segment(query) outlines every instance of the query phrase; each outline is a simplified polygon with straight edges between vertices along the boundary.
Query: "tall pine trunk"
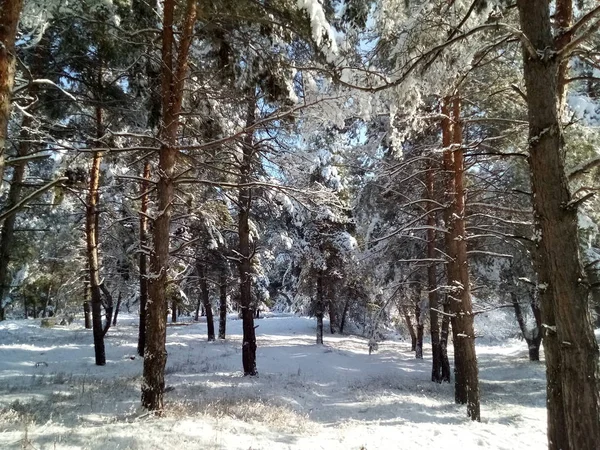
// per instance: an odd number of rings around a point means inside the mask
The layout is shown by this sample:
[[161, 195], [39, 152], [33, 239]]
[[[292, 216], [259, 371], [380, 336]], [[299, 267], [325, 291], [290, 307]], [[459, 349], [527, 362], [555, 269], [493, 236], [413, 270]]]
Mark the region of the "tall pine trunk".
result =
[[146, 346], [144, 354], [144, 362], [141, 400], [143, 407], [161, 414], [164, 406], [165, 369], [167, 357], [166, 346], [166, 322], [167, 308], [166, 287], [169, 262], [170, 228], [174, 195], [174, 187], [175, 164], [178, 151], [176, 145], [187, 67], [188, 54], [193, 34], [197, 11], [197, 0], [187, 0], [183, 26], [179, 29], [180, 37], [176, 63], [174, 56], [174, 18], [175, 0], [165, 0], [163, 4], [161, 85], [162, 115], [159, 134], [162, 142], [159, 153], [158, 180], [156, 188], [158, 206], [153, 228], [153, 251], [150, 260], [150, 270], [148, 286], [148, 303], [146, 307]]
[[204, 265], [200, 264], [198, 266], [198, 271], [200, 279], [200, 288], [202, 300], [206, 314], [207, 324], [207, 337], [208, 341], [215, 341], [215, 333], [213, 315], [212, 310], [212, 306], [210, 300], [210, 295], [207, 277], [206, 269]]
[[14, 82], [16, 63], [15, 49], [16, 33], [23, 2], [22, 0], [0, 0], [0, 184], [3, 179], [4, 174], [7, 144], [8, 123], [10, 118], [12, 93]]
[[467, 251], [466, 216], [466, 194], [464, 160], [462, 144], [462, 122], [460, 116], [460, 97], [455, 97], [453, 103], [453, 112], [454, 128], [453, 132], [454, 156], [455, 197], [454, 222], [454, 237], [456, 244], [456, 251], [454, 255], [457, 273], [457, 288], [458, 296], [457, 301], [453, 303], [455, 317], [456, 335], [460, 349], [459, 354], [462, 358], [463, 381], [466, 392], [467, 414], [472, 420], [480, 421], [480, 406], [478, 368], [475, 347], [474, 319], [472, 307]]
[[150, 162], [146, 161], [144, 165], [143, 174], [143, 181], [141, 187], [141, 201], [139, 229], [140, 238], [139, 271], [140, 272], [139, 279], [140, 290], [139, 305], [139, 318], [138, 339], [137, 352], [139, 356], [144, 356], [146, 337], [146, 311], [148, 296], [148, 224], [149, 183], [150, 177]]
[[560, 119], [561, 92], [560, 73], [562, 61], [556, 56], [556, 43], [553, 37], [549, 3], [544, 0], [517, 0], [522, 31], [534, 48], [539, 50], [534, 54], [524, 51], [524, 75], [527, 94], [529, 129], [529, 159], [537, 235], [536, 262], [539, 280], [542, 320], [546, 329], [544, 340], [547, 370], [548, 416], [549, 449], [589, 450], [597, 448], [600, 441], [600, 410], [598, 348], [590, 320], [588, 308], [589, 290], [579, 256], [577, 209], [569, 190], [565, 167], [564, 141]]
[[[242, 147], [243, 154], [240, 169], [240, 187], [238, 200], [239, 208], [238, 226], [239, 240], [239, 250], [240, 260], [239, 265], [240, 287], [240, 305], [242, 309], [243, 331], [242, 357], [244, 376], [254, 376], [258, 374], [256, 362], [256, 351], [257, 347], [254, 323], [254, 305], [252, 301], [252, 251], [250, 245], [250, 234], [249, 219], [252, 202], [252, 189], [247, 186], [251, 179], [251, 173], [255, 151], [253, 135], [250, 131], [243, 140]], [[247, 112], [246, 125], [251, 126], [255, 120], [255, 102], [250, 98]]]
[[430, 320], [430, 329], [432, 353], [432, 382], [442, 382], [442, 356], [440, 340], [439, 315], [437, 311], [439, 306], [437, 287], [437, 274], [435, 261], [433, 261], [436, 257], [436, 230], [435, 232], [436, 221], [435, 212], [433, 212], [434, 205], [435, 191], [433, 164], [429, 162], [425, 177], [428, 202], [427, 207], [428, 214], [427, 219], [427, 257], [430, 261], [427, 268], [429, 310]]
[[226, 339], [227, 308], [227, 277], [224, 270], [220, 272], [219, 285], [220, 300], [219, 305], [219, 324], [218, 339]]
[[445, 196], [444, 222], [446, 230], [444, 237], [446, 252], [449, 257], [446, 267], [447, 275], [447, 286], [448, 292], [445, 305], [448, 312], [452, 314], [451, 319], [454, 353], [455, 402], [462, 404], [467, 402], [466, 386], [464, 376], [462, 349], [459, 342], [454, 304], [459, 300], [457, 294], [458, 273], [456, 256], [455, 224], [456, 194], [454, 171], [454, 155], [451, 148], [453, 137], [453, 129], [450, 117], [451, 97], [445, 97], [442, 102], [441, 111], [443, 116], [442, 123], [442, 138], [445, 191]]
[[414, 297], [416, 324], [416, 338], [415, 357], [418, 359], [423, 359], [423, 348], [424, 326], [424, 312], [421, 306], [421, 291], [420, 286], [416, 286], [413, 291]]
[[[10, 279], [8, 272], [8, 268], [13, 247], [14, 231], [17, 215], [16, 213], [7, 217], [2, 225], [2, 230], [0, 236], [0, 321], [4, 320], [5, 312], [4, 300], [10, 287]], [[7, 210], [17, 204], [21, 198], [22, 189], [25, 176], [27, 163], [24, 160], [14, 165], [6, 206]], [[28, 155], [30, 150], [29, 139], [29, 128], [33, 122], [32, 117], [28, 115], [23, 117], [19, 142], [17, 148], [17, 157], [24, 157]], [[35, 98], [35, 92], [29, 93]]]
[[316, 338], [316, 342], [319, 346], [323, 344], [323, 321], [325, 305], [324, 299], [324, 295], [323, 276], [322, 271], [319, 271], [316, 282], [317, 282], [316, 293], [316, 317], [317, 321]]

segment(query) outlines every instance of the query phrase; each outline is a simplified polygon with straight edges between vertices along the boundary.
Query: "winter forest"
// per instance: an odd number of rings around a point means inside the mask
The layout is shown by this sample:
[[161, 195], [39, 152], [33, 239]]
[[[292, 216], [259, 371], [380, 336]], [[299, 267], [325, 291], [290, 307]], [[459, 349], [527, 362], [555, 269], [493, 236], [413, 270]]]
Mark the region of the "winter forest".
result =
[[424, 448], [594, 450], [600, 449], [600, 197], [600, 4], [585, 0], [0, 0], [0, 447], [16, 449], [420, 449]]

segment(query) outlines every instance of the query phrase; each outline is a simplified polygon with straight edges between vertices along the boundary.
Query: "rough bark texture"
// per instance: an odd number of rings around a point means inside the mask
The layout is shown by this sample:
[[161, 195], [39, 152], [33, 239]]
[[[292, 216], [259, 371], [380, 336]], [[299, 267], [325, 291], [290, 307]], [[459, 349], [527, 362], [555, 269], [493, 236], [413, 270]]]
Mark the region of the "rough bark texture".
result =
[[324, 307], [323, 276], [320, 272], [317, 277], [316, 300], [316, 316], [317, 320], [316, 341], [317, 344], [323, 344], [323, 325]]
[[447, 350], [448, 339], [449, 335], [450, 319], [450, 311], [447, 296], [444, 302], [444, 314], [442, 318], [442, 321], [440, 337], [441, 366], [441, 381], [446, 382], [451, 382], [451, 372], [449, 360]]
[[[430, 329], [432, 352], [432, 382], [442, 382], [442, 356], [440, 342], [439, 315], [437, 311], [439, 305], [437, 287], [437, 276], [436, 265], [434, 262], [430, 262], [427, 268], [428, 292], [430, 323]], [[432, 210], [434, 205], [434, 174], [431, 162], [425, 176], [427, 194], [427, 198], [431, 200], [427, 205], [428, 214], [427, 221], [427, 258], [431, 260], [435, 259], [436, 255], [436, 231], [435, 233], [436, 219], [435, 214]]]
[[5, 152], [8, 145], [7, 140], [8, 125], [10, 116], [12, 92], [14, 84], [15, 68], [16, 64], [15, 47], [16, 33], [23, 2], [22, 0], [0, 0], [0, 184], [4, 178], [5, 160]]
[[95, 359], [96, 365], [105, 365], [106, 361], [104, 341], [103, 336], [102, 313], [102, 295], [100, 287], [99, 262], [98, 251], [98, 213], [97, 209], [100, 167], [102, 157], [100, 152], [94, 152], [93, 157], [92, 166], [90, 170], [90, 180], [88, 196], [86, 208], [86, 230], [87, 252], [91, 298], [92, 320]]
[[198, 271], [200, 279], [200, 286], [202, 301], [206, 313], [207, 327], [207, 337], [208, 341], [215, 341], [215, 333], [213, 315], [212, 310], [212, 306], [210, 302], [210, 295], [207, 277], [206, 268], [202, 265], [198, 265]]
[[542, 339], [541, 324], [542, 325], [540, 314], [536, 314], [536, 308], [532, 302], [532, 309], [533, 309], [536, 321], [536, 325], [532, 330], [528, 329], [518, 297], [515, 292], [511, 292], [511, 299], [517, 321], [523, 336], [528, 346], [529, 356], [530, 361], [539, 361], [539, 350]]
[[475, 347], [474, 318], [472, 312], [472, 305], [466, 241], [466, 197], [464, 160], [462, 145], [462, 126], [460, 116], [460, 99], [455, 96], [453, 104], [453, 114], [454, 126], [453, 134], [454, 154], [455, 200], [455, 208], [454, 237], [456, 244], [456, 252], [454, 256], [458, 278], [457, 290], [458, 292], [457, 301], [453, 302], [453, 311], [455, 315], [455, 321], [452, 327], [456, 326], [456, 335], [458, 342], [454, 344], [460, 346], [459, 354], [462, 359], [463, 380], [467, 396], [467, 415], [473, 420], [480, 421], [480, 407], [478, 369]]
[[[5, 219], [0, 236], [0, 320], [4, 320], [5, 312], [4, 299], [10, 287], [10, 279], [8, 271], [13, 245], [14, 231], [17, 214], [12, 214]], [[27, 163], [23, 161], [14, 166], [7, 199], [6, 208], [9, 209], [17, 204], [21, 198], [22, 189], [25, 176]], [[19, 143], [17, 147], [17, 157], [24, 157], [29, 154], [30, 148], [28, 141], [29, 139], [29, 128], [32, 124], [32, 116], [25, 116], [23, 117]], [[31, 95], [35, 97], [35, 93], [31, 91]]]
[[83, 304], [84, 314], [84, 320], [85, 328], [88, 329], [92, 329], [92, 319], [90, 302], [86, 300]]
[[137, 352], [139, 356], [144, 356], [146, 337], [146, 309], [148, 297], [148, 226], [148, 208], [149, 198], [150, 162], [146, 161], [144, 165], [143, 174], [143, 181], [141, 187], [141, 191], [142, 195], [141, 200], [139, 229], [140, 239], [139, 270], [140, 274], [139, 279], [140, 289], [139, 308], [139, 323]]
[[550, 7], [546, 0], [519, 0], [517, 4], [519, 12], [522, 31], [539, 53], [534, 56], [524, 52], [524, 73], [527, 96], [529, 128], [529, 156], [536, 227], [538, 236], [536, 261], [540, 286], [542, 319], [547, 330], [544, 341], [547, 369], [549, 449], [589, 450], [597, 448], [600, 441], [600, 410], [598, 348], [591, 325], [588, 308], [588, 288], [579, 255], [577, 208], [570, 205], [572, 200], [565, 171], [565, 160], [562, 129], [559, 118], [560, 92], [558, 83], [560, 62], [550, 50], [556, 50], [551, 28]]
[[446, 253], [449, 257], [446, 267], [448, 292], [445, 305], [451, 314], [453, 314], [451, 318], [454, 354], [455, 402], [463, 404], [467, 402], [466, 386], [462, 366], [463, 359], [456, 324], [456, 317], [454, 313], [454, 304], [457, 300], [456, 288], [458, 281], [458, 275], [456, 255], [456, 248], [454, 216], [456, 205], [456, 192], [454, 172], [454, 155], [450, 147], [453, 140], [453, 130], [450, 117], [451, 98], [445, 97], [442, 103], [441, 111], [443, 116], [442, 124], [443, 168], [444, 166], [445, 196], [444, 223], [447, 230], [444, 237]]
[[119, 292], [118, 298], [114, 312], [112, 323], [113, 326], [116, 326], [117, 324], [118, 315], [119, 313], [122, 301], [122, 294]]
[[403, 317], [405, 321], [405, 323], [409, 331], [411, 338], [411, 351], [416, 351], [417, 347], [417, 334], [413, 326], [411, 318], [410, 313], [407, 307], [403, 307], [402, 310]]
[[414, 298], [413, 300], [415, 304], [415, 315], [417, 324], [416, 327], [416, 340], [415, 357], [418, 359], [423, 359], [423, 348], [424, 326], [424, 313], [421, 307], [421, 300], [420, 296], [421, 290], [419, 286], [414, 289]]
[[157, 203], [157, 214], [154, 220], [153, 233], [153, 252], [150, 259], [150, 273], [148, 287], [149, 301], [146, 308], [146, 348], [144, 354], [144, 362], [142, 388], [142, 405], [149, 410], [162, 413], [164, 402], [164, 373], [167, 359], [166, 344], [166, 326], [167, 306], [166, 291], [167, 273], [169, 262], [170, 227], [174, 194], [174, 172], [177, 153], [176, 143], [187, 67], [188, 54], [197, 13], [195, 0], [188, 0], [184, 16], [184, 22], [180, 30], [179, 50], [175, 64], [174, 51], [175, 46], [173, 27], [175, 0], [165, 0], [163, 4], [161, 96], [162, 102], [162, 119], [160, 127], [160, 136], [162, 143], [159, 154], [158, 181], [156, 187]]
[[[250, 246], [250, 234], [249, 219], [252, 202], [252, 188], [243, 186], [239, 191], [239, 214], [238, 218], [239, 250], [240, 260], [239, 264], [240, 286], [240, 305], [242, 309], [243, 331], [242, 356], [244, 375], [254, 376], [258, 374], [256, 363], [256, 340], [254, 322], [254, 307], [251, 290], [252, 284], [252, 250]], [[243, 141], [243, 155], [240, 170], [240, 185], [247, 185], [251, 180], [251, 170], [255, 151], [252, 133], [249, 133]], [[248, 107], [246, 125], [251, 126], [255, 120], [255, 102], [250, 101]]]
[[219, 326], [218, 339], [226, 339], [227, 308], [227, 279], [226, 275], [223, 270], [220, 275], [219, 284], [220, 299], [219, 308]]

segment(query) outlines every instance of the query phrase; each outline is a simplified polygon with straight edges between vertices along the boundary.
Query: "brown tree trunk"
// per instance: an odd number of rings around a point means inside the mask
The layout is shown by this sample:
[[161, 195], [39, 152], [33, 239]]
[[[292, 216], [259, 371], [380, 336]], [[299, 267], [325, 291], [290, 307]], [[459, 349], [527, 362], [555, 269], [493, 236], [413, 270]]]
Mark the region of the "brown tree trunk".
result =
[[188, 53], [192, 39], [197, 10], [197, 0], [187, 0], [186, 12], [183, 14], [184, 24], [179, 30], [181, 34], [176, 64], [174, 60], [174, 19], [175, 0], [165, 0], [163, 6], [161, 78], [162, 119], [160, 129], [161, 146], [159, 154], [158, 181], [156, 187], [158, 206], [153, 228], [153, 238], [154, 250], [150, 259], [150, 270], [148, 288], [149, 301], [146, 307], [146, 348], [144, 354], [144, 362], [142, 388], [142, 406], [161, 415], [164, 404], [164, 373], [167, 359], [166, 344], [166, 316], [167, 310], [166, 287], [169, 262], [170, 227], [174, 194], [174, 172], [177, 153], [177, 136], [187, 68]]
[[210, 295], [208, 283], [207, 278], [206, 267], [200, 264], [198, 266], [198, 271], [200, 279], [200, 286], [202, 301], [204, 308], [206, 312], [207, 326], [207, 335], [208, 341], [215, 341], [215, 333], [213, 315], [212, 310], [212, 306], [210, 300]]
[[323, 321], [325, 304], [324, 301], [324, 297], [323, 276], [320, 270], [317, 276], [316, 301], [316, 317], [317, 321], [316, 340], [317, 345], [323, 345]]
[[[102, 322], [102, 293], [101, 289], [99, 253], [98, 249], [99, 241], [99, 215], [98, 211], [100, 168], [103, 154], [99, 151], [94, 151], [89, 177], [89, 188], [86, 207], [86, 232], [87, 254], [91, 298], [92, 322], [95, 357], [95, 365], [106, 365], [104, 338], [104, 328]], [[96, 138], [100, 139], [104, 133], [102, 129], [103, 123], [101, 102], [102, 78], [102, 68], [101, 63], [98, 69], [97, 88], [95, 115], [96, 124]]]
[[462, 348], [459, 342], [458, 331], [456, 324], [455, 304], [460, 302], [458, 286], [460, 282], [456, 255], [457, 251], [457, 242], [455, 238], [456, 192], [454, 169], [454, 153], [450, 147], [453, 142], [453, 127], [450, 118], [450, 109], [453, 98], [447, 97], [443, 99], [441, 111], [443, 116], [442, 123], [442, 133], [443, 159], [445, 187], [445, 199], [444, 220], [446, 231], [444, 238], [446, 250], [449, 260], [446, 265], [447, 271], [447, 285], [448, 292], [445, 305], [452, 314], [451, 320], [454, 352], [455, 403], [466, 404], [467, 400], [466, 384], [464, 374]]
[[441, 366], [441, 381], [446, 382], [451, 382], [451, 372], [449, 360], [447, 351], [447, 347], [449, 335], [450, 319], [450, 310], [448, 302], [447, 295], [443, 305], [444, 314], [442, 317], [442, 321], [440, 337]]
[[6, 152], [8, 135], [7, 137], [11, 108], [11, 101], [14, 82], [16, 64], [15, 49], [16, 33], [23, 2], [22, 0], [0, 0], [0, 183], [2, 182], [4, 175]]
[[219, 339], [226, 339], [227, 308], [227, 278], [223, 270], [220, 275], [219, 284], [220, 297], [219, 310], [219, 333], [218, 335]]
[[[4, 300], [7, 293], [10, 287], [10, 278], [8, 272], [8, 268], [11, 256], [13, 244], [14, 230], [17, 214], [12, 214], [5, 219], [2, 225], [2, 230], [0, 236], [0, 320], [4, 320], [4, 311], [5, 307]], [[8, 209], [17, 204], [21, 198], [22, 189], [26, 170], [27, 163], [24, 161], [13, 166], [13, 172], [7, 200], [6, 207]], [[29, 129], [33, 122], [30, 115], [23, 117], [19, 143], [17, 147], [17, 157], [26, 157], [29, 153]], [[35, 91], [30, 94], [35, 97]]]
[[112, 321], [112, 325], [115, 326], [117, 325], [117, 320], [121, 305], [122, 299], [122, 295], [120, 291], [119, 293], [116, 305], [114, 312], [113, 320]]
[[414, 293], [415, 315], [417, 324], [416, 327], [416, 340], [415, 357], [418, 359], [423, 359], [423, 348], [424, 326], [424, 313], [421, 307], [421, 300], [420, 296], [421, 290], [419, 285], [414, 289]]
[[339, 319], [336, 307], [335, 290], [332, 281], [326, 289], [328, 300], [327, 298], [328, 309], [330, 321], [330, 330], [331, 334], [335, 334], [339, 331], [339, 327], [338, 323]]
[[436, 220], [435, 214], [433, 211], [435, 195], [434, 194], [435, 189], [434, 180], [433, 165], [430, 161], [425, 177], [428, 202], [427, 203], [428, 216], [427, 219], [427, 258], [431, 261], [428, 265], [427, 269], [428, 285], [428, 293], [430, 324], [430, 329], [432, 352], [432, 381], [441, 383], [442, 379], [442, 356], [440, 343], [439, 316], [437, 310], [439, 306], [437, 287], [437, 274], [436, 265], [433, 261], [436, 257], [436, 230], [435, 232]]
[[523, 314], [521, 306], [518, 301], [517, 295], [511, 291], [510, 295], [516, 318], [523, 336], [528, 346], [529, 357], [530, 361], [539, 361], [539, 350], [542, 338], [540, 326], [537, 326], [531, 330], [528, 329]]
[[143, 181], [141, 187], [141, 191], [142, 195], [141, 200], [139, 229], [140, 237], [139, 272], [140, 272], [139, 281], [140, 286], [139, 309], [139, 316], [138, 339], [137, 352], [139, 356], [144, 356], [146, 336], [146, 311], [148, 296], [148, 216], [149, 193], [150, 167], [150, 162], [146, 161], [144, 165], [143, 174]]
[[480, 421], [480, 407], [478, 369], [475, 347], [474, 318], [472, 311], [472, 304], [470, 286], [470, 280], [467, 254], [465, 209], [466, 205], [465, 170], [462, 143], [462, 124], [460, 116], [460, 99], [455, 96], [453, 105], [454, 135], [453, 143], [457, 146], [454, 150], [454, 169], [456, 196], [454, 233], [456, 244], [456, 252], [455, 256], [458, 274], [460, 302], [454, 303], [456, 316], [455, 321], [457, 328], [457, 335], [461, 349], [460, 355], [464, 358], [462, 364], [465, 385], [467, 393], [467, 415], [473, 420]]
[[177, 301], [175, 298], [171, 303], [171, 323], [176, 323], [177, 321]]
[[84, 325], [86, 329], [92, 329], [92, 320], [90, 302], [86, 300], [83, 304], [84, 314]]
[[403, 318], [408, 329], [411, 337], [411, 351], [415, 351], [416, 353], [417, 345], [417, 334], [413, 326], [409, 311], [407, 307], [402, 307]]
[[565, 169], [562, 127], [560, 122], [559, 109], [561, 91], [558, 84], [560, 60], [554, 56], [557, 49], [553, 38], [549, 3], [544, 0], [517, 0], [522, 32], [538, 52], [534, 55], [524, 52], [524, 75], [527, 94], [529, 129], [529, 156], [536, 227], [538, 236], [536, 262], [538, 269], [542, 318], [546, 332], [544, 339], [547, 369], [548, 415], [548, 436], [550, 449], [590, 450], [597, 448], [600, 441], [600, 411], [598, 347], [589, 318], [588, 303], [589, 290], [579, 256], [577, 205], [573, 205]]
[[[240, 260], [239, 264], [240, 284], [240, 305], [242, 309], [243, 330], [242, 358], [244, 375], [254, 376], [258, 374], [256, 363], [256, 340], [254, 322], [254, 312], [252, 298], [252, 251], [250, 245], [250, 237], [249, 218], [252, 201], [252, 188], [243, 186], [239, 191], [239, 211], [238, 224]], [[251, 180], [251, 171], [255, 152], [253, 134], [249, 133], [243, 140], [243, 154], [240, 169], [240, 185], [247, 185]], [[247, 114], [246, 125], [251, 126], [255, 120], [255, 104], [253, 100], [249, 100]]]

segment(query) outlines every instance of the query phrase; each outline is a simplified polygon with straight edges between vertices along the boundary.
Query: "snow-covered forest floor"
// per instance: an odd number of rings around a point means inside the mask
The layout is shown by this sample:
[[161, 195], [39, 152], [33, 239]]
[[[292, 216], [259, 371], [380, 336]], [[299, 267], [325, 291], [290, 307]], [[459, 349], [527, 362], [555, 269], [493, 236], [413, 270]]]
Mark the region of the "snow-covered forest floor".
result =
[[136, 356], [137, 319], [125, 315], [106, 337], [108, 365], [101, 367], [94, 366], [91, 332], [78, 323], [67, 327], [40, 328], [40, 320], [7, 321], [0, 323], [0, 448], [5, 449], [378, 449], [546, 449], [545, 373], [543, 363], [529, 363], [525, 343], [514, 339], [498, 345], [478, 345], [482, 399], [482, 423], [468, 421], [465, 407], [453, 404], [453, 385], [430, 383], [431, 357], [427, 347], [424, 360], [415, 360], [409, 343], [395, 340], [380, 343], [378, 352], [369, 356], [367, 340], [355, 336], [326, 336], [325, 346], [315, 346], [314, 319], [277, 314], [257, 321], [259, 378], [243, 378], [241, 371], [241, 321], [229, 318], [227, 340], [207, 343], [205, 323], [184, 324], [168, 327], [167, 397], [166, 418], [149, 417], [139, 406], [142, 360]]

